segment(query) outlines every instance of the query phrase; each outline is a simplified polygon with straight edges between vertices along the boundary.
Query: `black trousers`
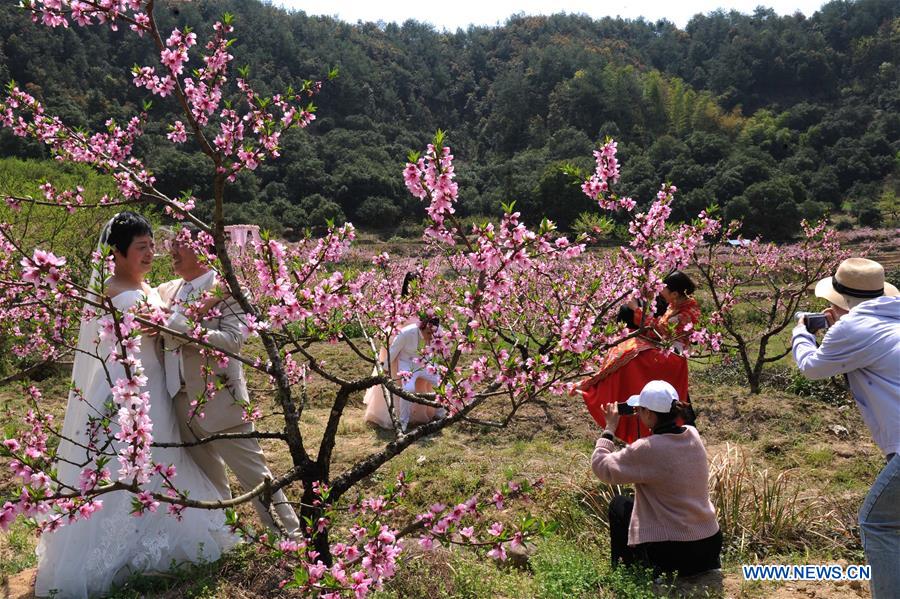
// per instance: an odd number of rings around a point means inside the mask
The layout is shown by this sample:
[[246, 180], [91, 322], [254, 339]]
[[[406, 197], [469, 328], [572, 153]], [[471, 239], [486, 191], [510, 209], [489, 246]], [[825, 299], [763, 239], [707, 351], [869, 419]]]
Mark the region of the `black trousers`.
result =
[[609, 516], [611, 543], [611, 561], [614, 568], [620, 563], [627, 565], [638, 564], [653, 569], [655, 576], [665, 573], [676, 573], [681, 576], [688, 576], [721, 567], [720, 556], [722, 545], [722, 536], [721, 531], [707, 538], [694, 541], [671, 541], [644, 543], [633, 547], [628, 547], [628, 530], [634, 504], [634, 498], [618, 495], [611, 502], [609, 508]]

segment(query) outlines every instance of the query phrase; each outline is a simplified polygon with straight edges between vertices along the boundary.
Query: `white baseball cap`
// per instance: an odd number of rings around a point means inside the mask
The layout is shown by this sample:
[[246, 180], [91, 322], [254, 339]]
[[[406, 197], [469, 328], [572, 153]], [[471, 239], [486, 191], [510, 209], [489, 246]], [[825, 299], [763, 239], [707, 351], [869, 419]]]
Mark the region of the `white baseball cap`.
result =
[[670, 412], [673, 402], [679, 399], [678, 393], [670, 383], [662, 380], [653, 380], [646, 384], [639, 395], [633, 395], [627, 400], [627, 404], [633, 407], [643, 407], [654, 412], [662, 413], [666, 413]]

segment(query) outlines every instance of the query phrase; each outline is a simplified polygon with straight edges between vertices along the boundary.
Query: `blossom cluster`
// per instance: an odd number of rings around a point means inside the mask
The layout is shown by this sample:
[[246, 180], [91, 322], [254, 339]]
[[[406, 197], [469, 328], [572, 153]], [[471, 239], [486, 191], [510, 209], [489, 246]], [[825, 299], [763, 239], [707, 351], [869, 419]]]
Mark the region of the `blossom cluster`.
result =
[[[33, 138], [46, 145], [57, 159], [88, 164], [113, 175], [120, 193], [127, 199], [138, 199], [146, 188], [153, 186], [155, 178], [132, 153], [135, 140], [142, 135], [146, 115], [132, 117], [124, 127], [109, 118], [106, 123], [107, 130], [89, 135], [67, 126], [58, 117], [47, 115], [44, 106], [36, 99], [11, 82], [7, 87], [6, 94], [0, 101], [0, 125], [10, 129], [16, 136]], [[81, 192], [57, 194], [52, 187], [42, 189], [46, 197], [71, 209], [83, 203], [78, 201]]]
[[637, 203], [629, 197], [621, 198], [609, 195], [612, 185], [618, 182], [620, 175], [618, 159], [616, 157], [618, 143], [613, 140], [608, 140], [601, 149], [593, 152], [596, 163], [595, 170], [591, 177], [582, 184], [582, 191], [590, 198], [597, 201], [600, 209], [611, 210], [623, 209], [631, 212]]
[[143, 0], [104, 0], [100, 3], [78, 0], [22, 0], [22, 7], [31, 12], [33, 20], [53, 28], [61, 26], [67, 29], [70, 20], [80, 26], [85, 26], [93, 24], [108, 24], [113, 31], [117, 30], [120, 22], [132, 23], [132, 29], [139, 32], [143, 30], [149, 26], [149, 20], [146, 14], [141, 12]]
[[543, 484], [540, 480], [532, 484], [512, 482], [482, 497], [476, 495], [457, 505], [433, 504], [426, 512], [417, 514], [406, 527], [396, 524], [408, 514], [404, 499], [407, 486], [406, 476], [402, 471], [380, 494], [359, 499], [347, 505], [346, 512], [351, 518], [346, 539], [333, 544], [327, 557], [319, 552], [317, 540], [327, 534], [337, 513], [330, 502], [328, 484], [312, 482], [312, 505], [321, 509], [321, 516], [307, 523], [301, 536], [290, 539], [272, 539], [268, 533], [257, 535], [245, 527], [235, 512], [228, 512], [228, 523], [246, 538], [271, 552], [281, 566], [287, 568], [291, 575], [280, 582], [282, 587], [299, 590], [305, 594], [336, 599], [347, 595], [362, 598], [383, 587], [384, 583], [395, 575], [403, 552], [411, 543], [430, 551], [438, 545], [464, 546], [501, 561], [507, 559], [507, 550], [524, 548], [529, 538], [550, 533], [554, 527], [536, 518], [524, 517], [517, 523], [494, 520], [487, 517], [490, 511], [504, 512], [511, 502], [528, 502], [531, 493]]
[[444, 243], [453, 245], [456, 229], [446, 229], [445, 224], [446, 217], [455, 213], [454, 205], [458, 198], [458, 185], [454, 180], [453, 156], [449, 147], [442, 147], [438, 151], [439, 139], [436, 143], [428, 145], [425, 155], [417, 160], [408, 162], [403, 172], [404, 181], [411, 194], [419, 199], [428, 201], [426, 211], [432, 222], [426, 229], [425, 234]]

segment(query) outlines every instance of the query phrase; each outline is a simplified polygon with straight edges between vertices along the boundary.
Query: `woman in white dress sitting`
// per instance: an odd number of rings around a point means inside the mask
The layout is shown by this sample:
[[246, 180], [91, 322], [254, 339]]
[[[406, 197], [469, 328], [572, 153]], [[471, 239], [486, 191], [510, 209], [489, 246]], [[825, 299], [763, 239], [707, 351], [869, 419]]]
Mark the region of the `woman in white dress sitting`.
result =
[[[380, 356], [383, 368], [404, 391], [419, 393], [429, 393], [439, 381], [436, 375], [428, 371], [421, 358], [421, 348], [430, 343], [440, 321], [435, 316], [404, 326], [393, 340], [388, 351]], [[388, 406], [388, 400], [392, 404], [402, 429], [405, 431], [408, 427], [426, 423], [442, 415], [442, 409], [411, 402], [391, 394], [382, 385], [376, 385], [367, 391], [364, 402], [367, 406], [365, 420], [382, 428], [394, 429]], [[412, 373], [405, 380], [401, 373]]]

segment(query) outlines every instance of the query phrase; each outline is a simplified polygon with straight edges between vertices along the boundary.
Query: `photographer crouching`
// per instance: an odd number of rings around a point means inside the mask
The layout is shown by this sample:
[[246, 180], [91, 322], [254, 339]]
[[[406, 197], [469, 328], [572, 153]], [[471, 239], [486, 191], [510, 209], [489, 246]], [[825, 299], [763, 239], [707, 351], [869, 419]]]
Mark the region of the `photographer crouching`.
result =
[[[897, 599], [900, 595], [900, 453], [900, 299], [897, 288], [885, 281], [884, 269], [878, 262], [862, 258], [849, 258], [840, 264], [834, 276], [818, 281], [814, 294], [829, 301], [831, 306], [821, 314], [801, 314], [801, 323], [793, 329], [792, 342], [793, 355], [800, 371], [810, 379], [823, 379], [844, 373], [865, 423], [887, 462], [872, 486], [859, 512], [860, 534], [867, 561], [872, 570], [870, 585], [873, 599]], [[826, 332], [820, 346], [816, 348], [815, 333], [823, 328]]]
[[[681, 576], [688, 576], [719, 568], [722, 539], [714, 508], [709, 498], [707, 453], [697, 430], [691, 426], [678, 426], [676, 420], [684, 406], [672, 384], [656, 379], [646, 384], [639, 395], [631, 396], [625, 404], [610, 403], [605, 406], [606, 429], [597, 441], [592, 458], [592, 470], [599, 479], [610, 484], [634, 483], [635, 497], [616, 496], [610, 504], [609, 513], [612, 565], [637, 563], [653, 569], [655, 575], [677, 573]], [[621, 412], [627, 411], [628, 405], [654, 434], [637, 440], [616, 452], [614, 434]]]

